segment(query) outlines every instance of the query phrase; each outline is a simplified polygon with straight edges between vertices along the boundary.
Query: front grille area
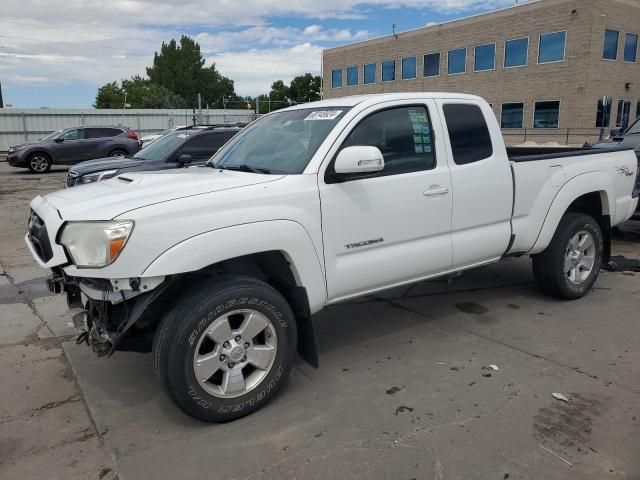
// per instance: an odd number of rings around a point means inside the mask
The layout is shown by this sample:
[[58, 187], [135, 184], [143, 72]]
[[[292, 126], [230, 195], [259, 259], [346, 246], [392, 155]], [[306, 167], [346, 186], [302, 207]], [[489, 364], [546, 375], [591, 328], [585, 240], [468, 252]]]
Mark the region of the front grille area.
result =
[[35, 251], [42, 261], [46, 263], [53, 257], [53, 253], [46, 227], [43, 221], [35, 212], [31, 211], [28, 227], [28, 238]]
[[67, 188], [75, 186], [78, 181], [79, 178], [77, 173], [70, 170], [66, 178], [65, 183], [65, 188]]

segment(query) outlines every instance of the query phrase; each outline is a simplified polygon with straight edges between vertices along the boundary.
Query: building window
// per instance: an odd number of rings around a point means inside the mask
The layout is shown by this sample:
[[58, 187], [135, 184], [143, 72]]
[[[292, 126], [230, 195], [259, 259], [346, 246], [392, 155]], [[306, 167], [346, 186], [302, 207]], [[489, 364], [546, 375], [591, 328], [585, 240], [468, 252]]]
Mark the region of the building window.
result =
[[563, 61], [565, 57], [566, 32], [559, 32], [544, 34], [540, 35], [539, 44], [538, 63], [542, 64], [554, 62]]
[[376, 64], [374, 63], [370, 63], [372, 64], [368, 64], [364, 65], [364, 84], [374, 84], [376, 81]]
[[424, 55], [423, 76], [425, 77], [440, 76], [440, 53], [438, 52]]
[[359, 82], [358, 67], [356, 66], [351, 66], [347, 68], [347, 86], [357, 86]]
[[337, 88], [341, 88], [342, 86], [342, 69], [334, 69], [336, 70], [332, 70], [332, 75], [331, 79], [332, 83], [332, 88], [336, 89]]
[[544, 101], [542, 102], [536, 102], [535, 105], [533, 127], [536, 128], [559, 128], [559, 119], [560, 101]]
[[614, 30], [605, 30], [603, 53], [603, 59], [610, 60], [617, 60], [617, 55], [619, 36], [619, 32]]
[[631, 107], [631, 101], [620, 100], [618, 104], [617, 116], [616, 121], [616, 126], [625, 130], [628, 127], [629, 123]]
[[496, 49], [495, 44], [486, 44], [484, 45], [479, 45], [475, 47], [474, 60], [474, 71], [480, 71], [495, 70], [495, 57]]
[[505, 42], [505, 48], [504, 67], [507, 68], [522, 66], [526, 66], [528, 62], [528, 54], [529, 38], [522, 38], [520, 39], [516, 39]]
[[636, 62], [637, 58], [638, 39], [638, 35], [629, 33], [627, 33], [625, 37], [624, 52], [624, 62]]
[[395, 81], [395, 60], [390, 60], [382, 62], [382, 81], [386, 82]]
[[415, 79], [417, 76], [417, 64], [416, 57], [406, 57], [402, 59], [401, 63], [402, 71], [402, 79], [404, 80], [411, 79]]
[[523, 103], [502, 103], [501, 124], [501, 128], [506, 129], [519, 129], [523, 128], [524, 107]]
[[612, 106], [612, 99], [598, 99], [597, 109], [596, 126], [598, 128], [605, 128], [610, 126], [610, 122]]
[[467, 104], [444, 104], [443, 109], [454, 161], [457, 165], [467, 164], [483, 160], [493, 155], [493, 148], [490, 133], [483, 114], [481, 110], [477, 105]]
[[448, 53], [448, 74], [458, 74], [466, 72], [466, 48], [460, 48], [462, 49], [450, 50]]

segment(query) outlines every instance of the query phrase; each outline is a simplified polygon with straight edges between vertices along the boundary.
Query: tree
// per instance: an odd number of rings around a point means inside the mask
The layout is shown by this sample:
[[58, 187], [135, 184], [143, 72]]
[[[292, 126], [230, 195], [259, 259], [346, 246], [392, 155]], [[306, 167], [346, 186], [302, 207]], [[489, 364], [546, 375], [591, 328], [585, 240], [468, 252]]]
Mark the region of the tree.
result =
[[184, 99], [165, 87], [154, 83], [150, 79], [145, 79], [139, 76], [135, 76], [130, 79], [122, 81], [122, 88], [127, 95], [127, 102], [134, 108], [182, 108], [186, 106]]
[[94, 106], [96, 108], [124, 108], [125, 101], [132, 108], [181, 108], [185, 106], [184, 100], [180, 97], [167, 89], [139, 76], [135, 76], [130, 79], [122, 80], [121, 85], [116, 82], [111, 82], [99, 88]]
[[233, 81], [219, 73], [214, 64], [205, 68], [205, 60], [201, 53], [199, 44], [189, 37], [181, 36], [179, 44], [174, 40], [162, 44], [160, 51], [154, 54], [153, 66], [147, 68], [147, 75], [152, 82], [165, 88], [181, 97], [191, 106], [197, 105], [197, 96], [199, 92], [202, 96], [203, 104], [219, 107], [223, 107], [223, 98], [236, 98]]
[[292, 101], [299, 103], [320, 100], [321, 80], [320, 76], [314, 76], [310, 73], [303, 74], [305, 75], [295, 77], [290, 83], [289, 92], [289, 96]]
[[124, 108], [124, 90], [117, 84], [119, 83], [115, 81], [99, 87], [96, 97], [94, 108]]

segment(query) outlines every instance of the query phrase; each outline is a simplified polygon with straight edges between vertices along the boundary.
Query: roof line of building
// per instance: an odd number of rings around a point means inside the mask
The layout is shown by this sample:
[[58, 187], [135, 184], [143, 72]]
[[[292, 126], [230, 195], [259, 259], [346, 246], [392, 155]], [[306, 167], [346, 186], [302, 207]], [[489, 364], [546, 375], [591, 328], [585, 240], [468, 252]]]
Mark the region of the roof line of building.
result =
[[534, 4], [541, 3], [545, 0], [529, 0], [524, 3], [516, 3], [513, 5], [501, 8], [488, 12], [484, 12], [450, 20], [432, 25], [419, 27], [392, 34], [383, 35], [347, 44], [334, 47], [326, 48], [323, 50], [329, 51], [362, 44], [395, 36], [396, 35], [403, 35], [414, 32], [443, 26], [476, 18], [528, 6]]

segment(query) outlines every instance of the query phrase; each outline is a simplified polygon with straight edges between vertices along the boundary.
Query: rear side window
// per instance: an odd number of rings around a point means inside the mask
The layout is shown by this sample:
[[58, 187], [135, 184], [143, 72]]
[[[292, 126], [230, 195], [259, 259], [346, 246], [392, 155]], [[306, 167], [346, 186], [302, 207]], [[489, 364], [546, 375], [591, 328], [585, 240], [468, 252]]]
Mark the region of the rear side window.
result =
[[114, 128], [85, 128], [85, 139], [90, 139], [112, 137], [116, 136], [122, 133], [122, 130]]
[[453, 155], [454, 162], [459, 165], [467, 164], [479, 161], [490, 157], [493, 153], [493, 148], [488, 127], [481, 109], [477, 105], [465, 104], [445, 104], [443, 108]]
[[435, 167], [435, 157], [430, 119], [426, 108], [421, 106], [413, 106], [388, 109], [371, 115], [358, 124], [343, 143], [343, 147], [356, 146], [376, 146], [383, 155], [385, 163], [384, 169], [376, 176], [392, 175], [431, 169]]
[[215, 134], [207, 134], [199, 135], [187, 142], [182, 148], [181, 153], [188, 154], [211, 155], [217, 151], [226, 141], [226, 136], [220, 132]]

